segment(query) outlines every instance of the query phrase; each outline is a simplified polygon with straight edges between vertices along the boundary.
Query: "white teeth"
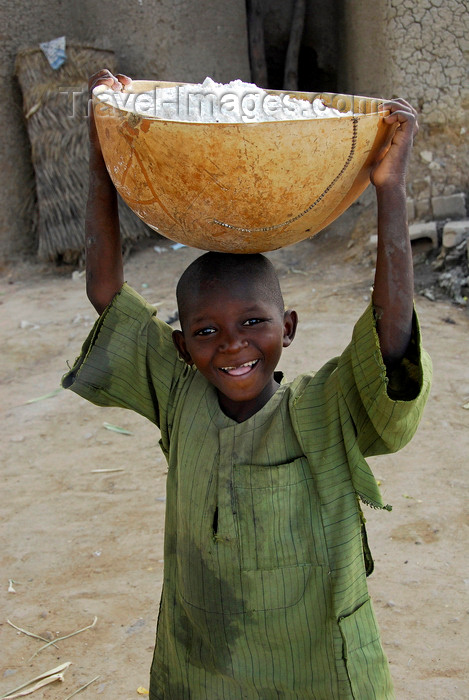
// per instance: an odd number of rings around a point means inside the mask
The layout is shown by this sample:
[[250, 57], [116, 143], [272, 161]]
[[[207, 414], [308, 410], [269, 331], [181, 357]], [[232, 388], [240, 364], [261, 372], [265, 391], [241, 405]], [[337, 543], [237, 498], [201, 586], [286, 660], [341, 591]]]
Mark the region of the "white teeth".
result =
[[225, 371], [229, 371], [234, 369], [238, 369], [240, 367], [250, 367], [257, 363], [257, 359], [253, 361], [247, 362], [243, 364], [238, 366], [234, 366], [222, 367], [221, 369]]

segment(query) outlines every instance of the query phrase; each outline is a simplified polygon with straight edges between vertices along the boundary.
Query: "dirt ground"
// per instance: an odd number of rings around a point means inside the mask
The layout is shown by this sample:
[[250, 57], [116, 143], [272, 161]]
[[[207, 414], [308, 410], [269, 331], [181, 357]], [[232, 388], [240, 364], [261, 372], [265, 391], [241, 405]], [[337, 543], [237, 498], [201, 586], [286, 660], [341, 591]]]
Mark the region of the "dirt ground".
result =
[[[66, 661], [72, 662], [63, 683], [53, 683], [30, 697], [63, 700], [92, 680], [79, 697], [127, 700], [139, 697], [137, 689], [148, 685], [163, 567], [163, 529], [166, 465], [159, 450], [157, 429], [140, 417], [119, 409], [100, 409], [65, 391], [31, 402], [56, 390], [67, 361], [73, 361], [96, 315], [86, 298], [83, 276], [26, 264], [5, 271], [0, 284], [2, 451], [0, 586], [0, 695]], [[425, 343], [435, 363], [433, 389], [417, 436], [400, 454], [370, 460], [387, 502], [393, 505], [392, 513], [366, 510], [369, 538], [377, 567], [369, 582], [399, 700], [461, 700], [469, 698], [469, 666], [467, 656], [469, 637], [468, 499], [469, 411], [463, 408], [469, 401], [469, 314], [449, 301], [431, 301], [419, 295], [416, 299]], [[335, 244], [326, 235], [277, 252], [271, 256], [279, 271], [287, 305], [297, 309], [301, 321], [297, 337], [280, 362], [288, 378], [305, 369], [316, 369], [346, 346], [355, 320], [369, 301], [373, 268], [359, 263], [343, 244]], [[130, 257], [126, 265], [126, 279], [158, 308], [163, 320], [174, 316], [174, 288], [177, 277], [198, 252], [187, 249], [173, 250], [168, 241], [153, 240]], [[6, 621], [51, 641], [91, 625], [96, 617], [95, 626], [39, 651], [45, 643], [16, 630]], [[105, 422], [127, 429], [130, 435], [106, 429]], [[156, 243], [164, 252], [154, 252]]]

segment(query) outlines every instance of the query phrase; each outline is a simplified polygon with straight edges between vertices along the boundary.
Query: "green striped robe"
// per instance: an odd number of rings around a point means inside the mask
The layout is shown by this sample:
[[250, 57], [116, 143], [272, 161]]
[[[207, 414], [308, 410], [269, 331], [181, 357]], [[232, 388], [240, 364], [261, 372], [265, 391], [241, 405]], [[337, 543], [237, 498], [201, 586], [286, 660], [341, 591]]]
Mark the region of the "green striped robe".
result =
[[283, 383], [266, 405], [249, 419], [239, 424], [221, 413], [215, 388], [197, 371], [180, 362], [171, 341], [171, 328], [155, 318], [155, 310], [125, 284], [93, 329], [71, 371], [63, 378], [63, 385], [98, 405], [129, 407], [161, 427], [161, 446], [168, 462], [164, 579], [150, 689], [150, 700], [339, 700], [389, 700], [394, 695], [365, 581], [371, 565], [358, 498], [378, 508], [385, 507], [365, 456], [398, 450], [413, 437], [430, 387], [430, 360], [421, 348], [416, 322], [409, 352], [390, 385], [385, 375], [371, 308], [358, 320], [349, 347], [315, 374], [303, 374], [291, 383]]

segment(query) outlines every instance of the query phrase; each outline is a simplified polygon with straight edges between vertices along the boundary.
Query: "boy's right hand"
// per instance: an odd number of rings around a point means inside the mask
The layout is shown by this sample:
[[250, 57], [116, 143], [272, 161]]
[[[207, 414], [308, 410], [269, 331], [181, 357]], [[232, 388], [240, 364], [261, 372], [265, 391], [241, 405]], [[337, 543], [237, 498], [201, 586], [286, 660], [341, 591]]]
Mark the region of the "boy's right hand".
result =
[[92, 100], [92, 92], [94, 88], [100, 85], [105, 85], [112, 90], [116, 91], [122, 91], [122, 89], [132, 83], [132, 79], [122, 74], [113, 75], [108, 69], [102, 69], [90, 77], [88, 83], [89, 98], [88, 107], [89, 129], [89, 135], [91, 148], [97, 153], [101, 154], [101, 149], [95, 124]]

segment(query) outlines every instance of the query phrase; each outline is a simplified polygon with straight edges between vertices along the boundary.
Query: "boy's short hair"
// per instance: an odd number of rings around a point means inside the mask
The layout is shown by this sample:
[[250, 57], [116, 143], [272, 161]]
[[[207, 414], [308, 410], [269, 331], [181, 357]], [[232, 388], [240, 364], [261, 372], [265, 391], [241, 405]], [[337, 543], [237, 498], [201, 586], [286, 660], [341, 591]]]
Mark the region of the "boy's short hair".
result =
[[186, 269], [181, 276], [177, 285], [176, 293], [179, 315], [182, 320], [187, 303], [193, 298], [195, 289], [215, 287], [220, 284], [227, 288], [232, 284], [241, 281], [254, 281], [260, 288], [269, 300], [276, 304], [283, 316], [284, 310], [284, 302], [278, 278], [274, 266], [263, 254], [238, 254], [214, 252], [208, 252], [195, 259]]

